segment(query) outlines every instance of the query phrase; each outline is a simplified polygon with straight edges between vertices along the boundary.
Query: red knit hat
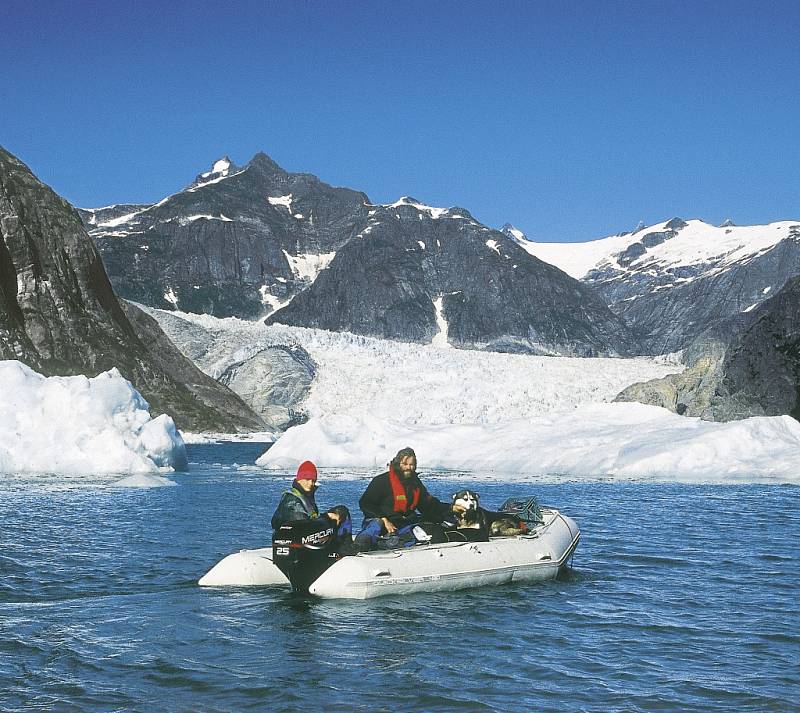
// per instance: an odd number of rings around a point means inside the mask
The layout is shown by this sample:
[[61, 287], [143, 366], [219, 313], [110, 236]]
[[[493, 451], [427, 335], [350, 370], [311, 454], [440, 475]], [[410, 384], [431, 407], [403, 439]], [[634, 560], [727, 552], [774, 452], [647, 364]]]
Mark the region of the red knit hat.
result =
[[316, 482], [317, 478], [317, 470], [313, 462], [307, 460], [307, 461], [302, 462], [298, 468], [296, 478], [297, 480], [306, 479]]

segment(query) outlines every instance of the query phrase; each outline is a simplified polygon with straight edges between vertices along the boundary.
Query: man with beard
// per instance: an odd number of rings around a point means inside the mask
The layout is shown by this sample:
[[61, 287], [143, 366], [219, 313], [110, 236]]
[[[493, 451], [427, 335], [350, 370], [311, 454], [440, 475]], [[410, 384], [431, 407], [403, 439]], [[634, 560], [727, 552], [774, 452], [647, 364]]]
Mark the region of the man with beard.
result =
[[445, 518], [463, 510], [457, 506], [446, 505], [430, 494], [420, 480], [416, 472], [417, 462], [415, 452], [410, 448], [403, 448], [393, 458], [387, 471], [373, 478], [358, 502], [364, 516], [362, 529], [355, 538], [356, 547], [362, 551], [375, 548], [379, 538], [384, 537], [388, 546], [400, 546], [404, 544], [414, 544], [416, 540], [411, 530], [424, 518], [427, 522], [438, 524]]

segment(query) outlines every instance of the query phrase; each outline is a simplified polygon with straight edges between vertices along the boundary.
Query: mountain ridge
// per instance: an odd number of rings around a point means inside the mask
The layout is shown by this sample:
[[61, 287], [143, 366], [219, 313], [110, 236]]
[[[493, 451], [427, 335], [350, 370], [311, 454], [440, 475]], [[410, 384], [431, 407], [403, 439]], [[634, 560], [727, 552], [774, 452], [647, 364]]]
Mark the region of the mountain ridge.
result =
[[531, 253], [557, 265], [604, 295], [610, 308], [630, 325], [643, 352], [647, 354], [667, 353], [684, 348], [709, 328], [737, 314], [753, 310], [800, 271], [800, 221], [783, 221], [757, 226], [734, 226], [730, 220], [717, 228], [703, 221], [674, 218], [629, 234], [623, 234], [585, 243], [560, 244], [528, 242], [522, 246]]
[[[447, 318], [455, 346], [575, 354], [628, 354], [633, 344], [627, 329], [586, 287], [507, 242], [515, 257], [500, 252], [508, 237], [476, 221], [464, 207], [436, 208], [407, 195], [391, 204], [373, 204], [364, 192], [330, 186], [311, 174], [287, 172], [261, 151], [244, 168], [235, 167], [227, 157], [218, 160], [189, 187], [141, 211], [103, 221], [95, 220], [91, 232], [101, 249], [115, 288], [125, 297], [154, 307], [250, 318], [267, 315], [267, 321], [351, 329], [358, 333], [425, 341], [438, 334], [436, 318]], [[458, 276], [433, 249], [442, 242], [440, 233], [448, 235], [449, 255], [461, 267]], [[372, 275], [365, 275], [357, 292], [346, 285], [368, 265]], [[352, 244], [381, 233], [383, 243], [368, 240], [359, 251]], [[431, 247], [426, 255], [411, 255], [421, 243]], [[394, 287], [384, 293], [369, 286], [389, 283]], [[468, 292], [470, 297], [460, 302], [452, 295]], [[535, 277], [527, 284], [513, 272]], [[392, 240], [406, 241], [401, 251]], [[457, 247], [457, 235], [466, 243]]]
[[[148, 318], [140, 322], [135, 308], [120, 304], [107, 277], [99, 251], [85, 231], [79, 215], [70, 204], [38, 180], [24, 163], [0, 146], [0, 348], [0, 359], [18, 359], [46, 376], [81, 374], [92, 376], [115, 367], [141, 392], [155, 411], [170, 413], [181, 428], [204, 430], [263, 430], [263, 421], [234, 394], [201, 373], [172, 346], [154, 322]], [[151, 351], [158, 342], [158, 353]]]

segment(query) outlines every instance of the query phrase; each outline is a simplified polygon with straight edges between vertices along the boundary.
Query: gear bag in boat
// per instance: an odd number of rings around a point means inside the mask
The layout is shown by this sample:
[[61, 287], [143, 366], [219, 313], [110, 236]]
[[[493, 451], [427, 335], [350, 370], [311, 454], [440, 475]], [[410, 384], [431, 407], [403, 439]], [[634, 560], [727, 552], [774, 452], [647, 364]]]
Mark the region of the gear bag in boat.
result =
[[326, 570], [340, 558], [337, 549], [337, 525], [325, 516], [317, 519], [292, 521], [275, 530], [273, 536], [273, 563], [287, 576], [295, 592], [307, 593], [310, 585]]
[[536, 497], [529, 496], [523, 497], [508, 498], [499, 508], [498, 513], [504, 513], [516, 515], [523, 520], [530, 529], [545, 521]]

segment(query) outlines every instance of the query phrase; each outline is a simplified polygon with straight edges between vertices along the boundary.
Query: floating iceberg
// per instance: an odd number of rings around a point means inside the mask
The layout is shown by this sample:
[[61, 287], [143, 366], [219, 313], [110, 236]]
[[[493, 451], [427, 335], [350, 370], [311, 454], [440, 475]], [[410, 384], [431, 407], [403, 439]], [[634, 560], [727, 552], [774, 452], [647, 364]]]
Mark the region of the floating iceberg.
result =
[[44, 377], [20, 362], [0, 360], [0, 473], [117, 474], [145, 474], [187, 467], [184, 443], [171, 417], [163, 415], [151, 419], [146, 401], [116, 368], [96, 376]]
[[411, 446], [416, 450], [421, 468], [466, 470], [476, 477], [494, 478], [512, 473], [515, 480], [547, 477], [637, 479], [694, 482], [767, 482], [800, 483], [800, 423], [787, 416], [754, 418], [726, 423], [714, 423], [676, 415], [664, 409], [635, 403], [614, 403], [583, 406], [569, 411], [497, 424], [449, 425], [423, 425], [394, 423], [366, 417], [324, 416], [288, 430], [256, 463], [268, 469], [290, 470], [307, 458], [324, 467], [347, 468], [382, 468], [400, 447]]

